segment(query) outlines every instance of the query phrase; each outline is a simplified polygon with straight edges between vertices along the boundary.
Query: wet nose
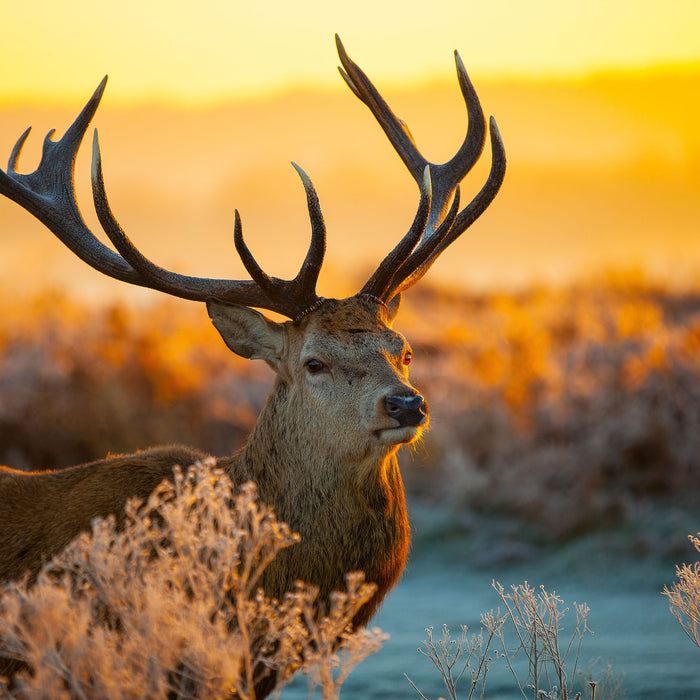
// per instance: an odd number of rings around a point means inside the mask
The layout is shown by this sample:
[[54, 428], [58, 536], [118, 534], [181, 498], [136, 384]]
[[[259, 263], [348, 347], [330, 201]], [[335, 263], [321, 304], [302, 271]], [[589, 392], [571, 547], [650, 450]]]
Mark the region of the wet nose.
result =
[[384, 405], [388, 416], [398, 422], [399, 426], [418, 426], [425, 422], [427, 414], [427, 405], [422, 395], [417, 394], [408, 396], [387, 396], [384, 400]]

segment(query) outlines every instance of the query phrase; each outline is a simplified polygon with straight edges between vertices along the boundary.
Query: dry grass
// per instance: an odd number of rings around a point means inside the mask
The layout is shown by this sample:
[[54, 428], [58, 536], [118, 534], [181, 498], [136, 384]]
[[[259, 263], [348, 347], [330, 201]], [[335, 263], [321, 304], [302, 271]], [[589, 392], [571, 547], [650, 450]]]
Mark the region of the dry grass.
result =
[[351, 630], [351, 619], [376, 589], [359, 574], [349, 576], [347, 591], [334, 594], [328, 615], [319, 619], [313, 608], [317, 590], [301, 583], [281, 601], [267, 599], [257, 585], [263, 570], [283, 547], [293, 546], [299, 538], [267, 508], [257, 504], [254, 484], [245, 485], [236, 495], [228, 478], [207, 463], [193, 466], [185, 476], [177, 470], [174, 481], [161, 484], [142, 509], [137, 501], [128, 503], [126, 527], [118, 532], [113, 519], [94, 521], [92, 532], [83, 534], [42, 570], [36, 584], [28, 590], [22, 582], [5, 586], [0, 601], [0, 653], [32, 669], [18, 672], [10, 686], [0, 681], [0, 694], [13, 698], [256, 698], [284, 685], [297, 670], [309, 674], [311, 688], [319, 685], [323, 698], [337, 698], [340, 685], [354, 665], [381, 646], [384, 636], [377, 630]]

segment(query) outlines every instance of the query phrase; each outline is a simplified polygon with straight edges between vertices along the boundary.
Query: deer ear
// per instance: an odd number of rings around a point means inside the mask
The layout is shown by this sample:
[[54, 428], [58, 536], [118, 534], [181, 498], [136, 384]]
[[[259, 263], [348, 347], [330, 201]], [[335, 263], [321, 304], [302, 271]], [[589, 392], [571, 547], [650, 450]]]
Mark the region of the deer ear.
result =
[[399, 293], [394, 296], [387, 304], [387, 322], [390, 327], [395, 319], [399, 309], [401, 301], [401, 294]]
[[252, 359], [263, 359], [275, 368], [281, 359], [284, 349], [284, 329], [283, 325], [269, 320], [257, 311], [244, 306], [233, 304], [226, 304], [212, 300], [207, 300], [207, 308], [210, 318], [226, 344], [233, 352], [245, 358]]

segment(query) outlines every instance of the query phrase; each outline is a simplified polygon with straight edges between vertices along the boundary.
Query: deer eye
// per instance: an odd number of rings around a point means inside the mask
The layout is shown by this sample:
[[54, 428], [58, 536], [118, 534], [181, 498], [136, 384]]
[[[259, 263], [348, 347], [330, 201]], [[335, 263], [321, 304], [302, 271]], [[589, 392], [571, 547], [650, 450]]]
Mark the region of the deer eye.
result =
[[402, 362], [404, 365], [408, 366], [410, 363], [412, 359], [412, 353], [411, 351], [407, 351], [404, 356]]
[[325, 369], [325, 365], [322, 361], [315, 359], [310, 359], [305, 362], [305, 366], [307, 370], [310, 374], [317, 374], [321, 372]]

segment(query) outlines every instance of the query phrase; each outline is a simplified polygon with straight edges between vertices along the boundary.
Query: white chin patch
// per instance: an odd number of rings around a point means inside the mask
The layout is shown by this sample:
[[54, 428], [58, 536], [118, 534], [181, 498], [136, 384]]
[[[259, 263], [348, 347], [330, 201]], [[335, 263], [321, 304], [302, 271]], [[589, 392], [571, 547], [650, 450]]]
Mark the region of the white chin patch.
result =
[[418, 437], [421, 431], [421, 427], [409, 426], [401, 426], [403, 427], [390, 428], [379, 431], [377, 434], [380, 441], [386, 444], [392, 445], [410, 443]]

